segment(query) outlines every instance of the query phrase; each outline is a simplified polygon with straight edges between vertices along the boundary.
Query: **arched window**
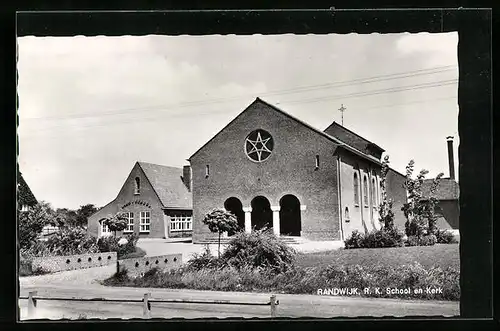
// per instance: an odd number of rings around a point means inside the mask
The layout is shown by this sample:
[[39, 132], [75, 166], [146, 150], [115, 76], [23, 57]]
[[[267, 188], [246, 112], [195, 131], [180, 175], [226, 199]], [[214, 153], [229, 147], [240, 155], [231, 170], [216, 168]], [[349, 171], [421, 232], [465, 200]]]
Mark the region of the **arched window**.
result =
[[376, 207], [377, 203], [376, 198], [376, 182], [374, 177], [372, 177], [371, 194], [372, 207]]
[[355, 205], [359, 205], [359, 182], [357, 173], [355, 171], [353, 181], [354, 199], [354, 203]]
[[365, 174], [363, 181], [363, 202], [366, 207], [367, 207], [369, 202], [368, 199], [368, 180], [366, 175]]
[[383, 192], [384, 188], [381, 180], [379, 183], [379, 200], [381, 204], [383, 201], [382, 202], [383, 198]]
[[347, 206], [345, 209], [345, 213], [344, 218], [346, 222], [349, 222], [350, 221], [349, 210]]
[[140, 194], [140, 179], [141, 178], [137, 177], [135, 179], [135, 189], [134, 194]]

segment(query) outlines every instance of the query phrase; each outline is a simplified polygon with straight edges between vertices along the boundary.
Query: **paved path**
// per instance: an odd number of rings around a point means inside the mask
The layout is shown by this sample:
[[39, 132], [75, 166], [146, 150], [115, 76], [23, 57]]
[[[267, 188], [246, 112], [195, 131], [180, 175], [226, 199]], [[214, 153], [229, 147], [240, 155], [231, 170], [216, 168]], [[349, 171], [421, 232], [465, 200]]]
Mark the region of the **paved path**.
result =
[[[265, 293], [227, 292], [163, 289], [151, 288], [105, 287], [92, 280], [108, 278], [113, 272], [113, 266], [63, 272], [47, 275], [20, 278], [20, 295], [25, 296], [30, 291], [36, 290], [42, 296], [82, 297], [89, 298], [101, 297], [122, 298], [142, 298], [144, 293], [148, 292], [156, 299], [183, 299], [226, 300], [267, 302], [271, 294]], [[458, 316], [460, 303], [444, 301], [417, 301], [353, 297], [345, 297], [280, 294], [276, 293], [279, 302], [278, 317], [315, 317], [404, 316]], [[62, 301], [38, 301], [37, 318], [59, 319], [64, 318], [142, 318], [142, 303], [136, 303], [72, 302]], [[175, 318], [242, 317], [246, 318], [257, 317], [270, 317], [270, 306], [243, 306], [192, 304], [152, 303], [152, 318]], [[27, 319], [27, 300], [19, 300], [21, 319]]]
[[[199, 254], [204, 252], [206, 245], [198, 244], [194, 244], [190, 242], [170, 242], [166, 239], [150, 239], [142, 240], [140, 239], [136, 245], [146, 251], [146, 256], [156, 256], [170, 254], [181, 253], [183, 256], [183, 261], [188, 261], [195, 253]], [[299, 252], [306, 253], [318, 252], [335, 250], [343, 246], [343, 242], [337, 241], [317, 241], [313, 242], [303, 242], [305, 243], [290, 245]], [[213, 256], [218, 255], [218, 244], [210, 244], [209, 248]], [[221, 252], [225, 249], [226, 245], [221, 245]]]

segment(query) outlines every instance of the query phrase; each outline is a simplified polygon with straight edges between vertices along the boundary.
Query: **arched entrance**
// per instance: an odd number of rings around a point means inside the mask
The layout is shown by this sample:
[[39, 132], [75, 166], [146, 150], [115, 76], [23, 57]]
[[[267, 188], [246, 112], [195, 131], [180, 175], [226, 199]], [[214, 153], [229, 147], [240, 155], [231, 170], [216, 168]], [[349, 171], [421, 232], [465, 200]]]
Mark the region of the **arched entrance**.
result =
[[281, 198], [280, 203], [280, 234], [284, 235], [295, 236], [300, 236], [301, 230], [301, 217], [300, 202], [296, 196], [292, 195], [286, 195]]
[[272, 212], [269, 200], [263, 196], [256, 196], [251, 202], [251, 206], [252, 210], [251, 215], [251, 223], [252, 229], [260, 230], [264, 227], [268, 228], [272, 228]]
[[[224, 203], [224, 208], [228, 211], [232, 213], [236, 216], [239, 228], [242, 230], [244, 229], [245, 217], [242, 204], [240, 200], [238, 198], [234, 197], [229, 197]], [[235, 233], [228, 233], [228, 235], [232, 235]]]

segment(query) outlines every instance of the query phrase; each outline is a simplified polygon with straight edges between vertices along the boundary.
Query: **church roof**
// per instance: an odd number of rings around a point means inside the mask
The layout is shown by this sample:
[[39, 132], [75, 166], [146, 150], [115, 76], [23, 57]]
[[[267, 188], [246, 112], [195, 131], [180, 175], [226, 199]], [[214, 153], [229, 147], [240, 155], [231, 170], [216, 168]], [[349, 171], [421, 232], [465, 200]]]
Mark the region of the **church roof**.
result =
[[338, 147], [343, 148], [374, 163], [380, 165], [382, 164], [378, 159], [370, 155], [368, 155], [357, 149], [353, 147], [348, 145], [336, 138], [322, 131], [299, 119], [293, 116], [279, 108], [257, 97], [253, 103], [251, 104], [235, 118], [222, 129], [213, 137], [206, 143], [195, 152], [188, 160], [189, 160], [193, 157], [201, 150], [221, 132], [232, 123], [254, 103], [259, 102], [266, 105], [271, 108], [288, 117], [308, 128], [317, 133], [325, 137], [337, 145]]
[[[459, 185], [454, 179], [448, 178], [442, 178], [436, 190], [435, 195], [438, 200], [455, 200], [459, 198]], [[432, 185], [433, 179], [425, 179], [422, 185], [422, 196], [426, 197], [430, 196], [430, 189]]]
[[21, 173], [22, 172], [18, 172], [18, 201], [21, 206], [32, 206], [38, 203], [34, 195], [24, 179]]
[[143, 171], [148, 180], [152, 186], [158, 197], [165, 208], [180, 209], [192, 209], [192, 196], [182, 180], [183, 169], [181, 168], [167, 166], [143, 162], [137, 162]]
[[[333, 123], [324, 130], [325, 133], [332, 132], [340, 130], [346, 132], [347, 132], [355, 136], [357, 141], [362, 143], [362, 145], [371, 146], [378, 150], [381, 153], [385, 151], [383, 148], [369, 140], [352, 131], [340, 124], [334, 121]], [[335, 134], [331, 133], [329, 134], [333, 135]]]

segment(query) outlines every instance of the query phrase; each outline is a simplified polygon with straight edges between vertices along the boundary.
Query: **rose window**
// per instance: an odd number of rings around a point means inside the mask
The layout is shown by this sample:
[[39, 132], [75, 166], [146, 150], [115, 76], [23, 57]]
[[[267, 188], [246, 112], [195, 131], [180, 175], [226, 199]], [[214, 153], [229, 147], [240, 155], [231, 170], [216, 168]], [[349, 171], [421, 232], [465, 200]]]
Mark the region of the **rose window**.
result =
[[259, 162], [265, 161], [271, 154], [274, 146], [274, 142], [272, 136], [266, 131], [259, 129], [250, 133], [247, 137], [245, 143], [245, 151], [247, 155], [252, 161]]

